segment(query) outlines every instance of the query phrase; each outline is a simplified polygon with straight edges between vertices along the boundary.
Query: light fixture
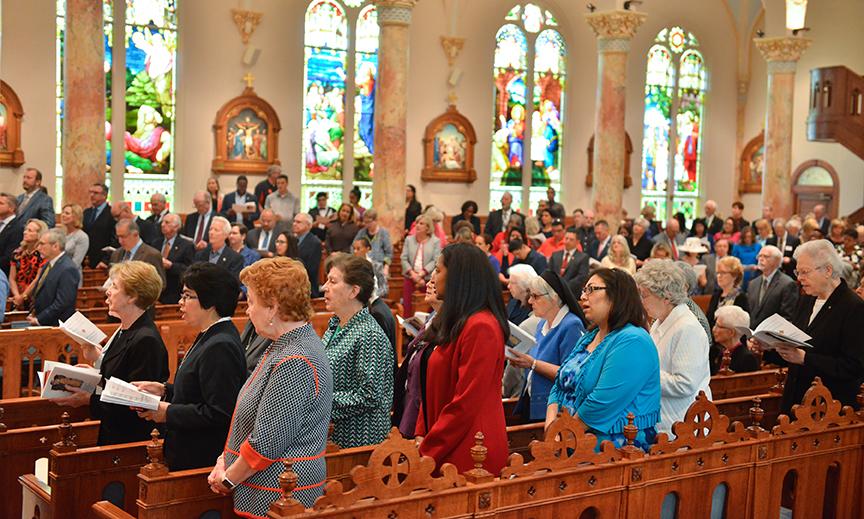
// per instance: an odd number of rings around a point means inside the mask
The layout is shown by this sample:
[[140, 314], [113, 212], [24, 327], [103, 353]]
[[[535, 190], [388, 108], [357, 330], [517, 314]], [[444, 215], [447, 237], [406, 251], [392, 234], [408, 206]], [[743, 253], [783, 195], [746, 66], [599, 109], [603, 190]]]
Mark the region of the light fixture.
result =
[[786, 28], [789, 30], [797, 30], [805, 27], [805, 23], [807, 4], [807, 0], [786, 0]]

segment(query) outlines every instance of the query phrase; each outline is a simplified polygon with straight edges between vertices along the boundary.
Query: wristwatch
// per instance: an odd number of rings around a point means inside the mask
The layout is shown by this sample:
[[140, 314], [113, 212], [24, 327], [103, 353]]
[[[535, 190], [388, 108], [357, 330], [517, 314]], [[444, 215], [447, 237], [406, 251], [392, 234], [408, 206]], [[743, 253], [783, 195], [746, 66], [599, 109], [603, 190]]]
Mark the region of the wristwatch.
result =
[[222, 485], [230, 491], [234, 491], [233, 490], [236, 486], [236, 484], [226, 477], [223, 477], [222, 481]]

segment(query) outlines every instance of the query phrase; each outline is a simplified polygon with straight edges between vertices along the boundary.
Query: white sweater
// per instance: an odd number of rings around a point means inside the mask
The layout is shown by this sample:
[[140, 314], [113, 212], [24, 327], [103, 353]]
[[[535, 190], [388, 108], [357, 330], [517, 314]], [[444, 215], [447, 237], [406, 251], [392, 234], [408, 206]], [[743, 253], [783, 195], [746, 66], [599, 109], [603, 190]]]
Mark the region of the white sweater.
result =
[[658, 350], [660, 366], [661, 402], [661, 419], [656, 431], [671, 433], [673, 422], [682, 421], [688, 408], [694, 401], [700, 390], [705, 391], [707, 397], [711, 399], [709, 356], [709, 340], [698, 320], [684, 303], [674, 308], [663, 322], [655, 321], [651, 327], [650, 333]]

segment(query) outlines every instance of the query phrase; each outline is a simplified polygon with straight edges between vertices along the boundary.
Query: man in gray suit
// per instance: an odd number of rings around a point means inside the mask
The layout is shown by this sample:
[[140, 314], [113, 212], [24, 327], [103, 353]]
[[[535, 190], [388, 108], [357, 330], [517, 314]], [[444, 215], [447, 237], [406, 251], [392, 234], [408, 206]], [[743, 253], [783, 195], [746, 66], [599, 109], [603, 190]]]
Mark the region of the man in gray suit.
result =
[[138, 225], [134, 220], [126, 218], [118, 221], [115, 227], [117, 239], [120, 245], [112, 254], [110, 260], [111, 265], [132, 260], [145, 262], [154, 266], [162, 279], [163, 290], [166, 284], [166, 277], [161, 255], [159, 251], [143, 242], [140, 236], [140, 231]]
[[261, 251], [269, 251], [269, 255], [262, 253], [262, 257], [272, 257], [275, 253], [275, 245], [276, 239], [281, 232], [286, 229], [286, 224], [280, 221], [278, 216], [272, 209], [266, 209], [261, 212], [260, 221], [260, 227], [249, 230], [246, 240], [247, 246], [251, 249]]
[[673, 260], [680, 260], [678, 248], [684, 243], [686, 236], [680, 232], [680, 223], [674, 218], [670, 218], [667, 223], [664, 232], [658, 234], [651, 239], [656, 244], [661, 243], [669, 247], [672, 252]]
[[43, 190], [42, 183], [42, 175], [40, 171], [34, 168], [28, 168], [25, 172], [22, 178], [22, 186], [25, 192], [17, 197], [18, 206], [16, 214], [20, 221], [26, 223], [30, 219], [38, 219], [44, 221], [50, 229], [55, 226], [55, 219], [54, 204], [52, 198]]
[[69, 255], [64, 253], [65, 243], [65, 232], [60, 229], [50, 229], [39, 237], [38, 250], [46, 262], [40, 270], [35, 282], [35, 286], [32, 295], [32, 310], [27, 319], [32, 325], [57, 326], [59, 319], [66, 320], [75, 313], [75, 306], [80, 275], [80, 271]]
[[779, 249], [772, 245], [765, 245], [757, 255], [757, 265], [762, 275], [752, 279], [748, 286], [747, 294], [750, 311], [750, 327], [754, 329], [764, 320], [776, 313], [789, 320], [793, 318], [798, 300], [798, 288], [796, 282], [779, 269], [783, 255]]

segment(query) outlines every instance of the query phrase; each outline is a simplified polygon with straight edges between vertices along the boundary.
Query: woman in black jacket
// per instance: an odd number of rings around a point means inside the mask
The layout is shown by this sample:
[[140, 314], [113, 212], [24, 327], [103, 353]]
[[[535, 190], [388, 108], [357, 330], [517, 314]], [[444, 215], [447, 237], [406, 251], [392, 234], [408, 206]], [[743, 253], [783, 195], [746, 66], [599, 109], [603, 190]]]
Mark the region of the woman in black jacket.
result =
[[157, 423], [165, 423], [165, 454], [169, 466], [172, 471], [210, 466], [223, 450], [238, 393], [246, 378], [246, 365], [239, 334], [231, 319], [236, 308], [239, 289], [239, 281], [222, 267], [208, 263], [195, 263], [187, 270], [183, 278], [184, 286], [180, 301], [184, 321], [201, 331], [178, 367], [172, 384], [151, 381], [134, 383], [141, 389], [165, 398], [156, 411], [139, 410], [139, 416]]
[[422, 212], [422, 207], [416, 196], [416, 190], [415, 186], [408, 184], [406, 187], [406, 206], [404, 227], [406, 231], [409, 230], [416, 219]]

